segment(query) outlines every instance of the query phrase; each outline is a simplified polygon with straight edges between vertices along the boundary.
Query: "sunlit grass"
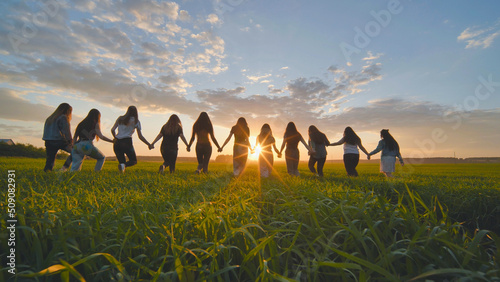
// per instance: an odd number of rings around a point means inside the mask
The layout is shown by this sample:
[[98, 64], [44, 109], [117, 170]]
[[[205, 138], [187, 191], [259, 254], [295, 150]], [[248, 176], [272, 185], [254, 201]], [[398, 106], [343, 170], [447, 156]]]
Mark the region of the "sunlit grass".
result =
[[[314, 177], [303, 163], [299, 166], [301, 177], [288, 176], [284, 164], [277, 163], [272, 177], [259, 179], [257, 166], [252, 163], [240, 177], [232, 177], [232, 165], [211, 163], [208, 174], [194, 175], [196, 164], [178, 163], [175, 174], [157, 174], [158, 163], [141, 162], [121, 176], [114, 162], [106, 163], [101, 173], [92, 172], [94, 161], [85, 161], [81, 173], [42, 173], [43, 160], [13, 159], [0, 158], [2, 168], [17, 170], [18, 238], [19, 279], [61, 280], [85, 279], [89, 281], [213, 281], [268, 281], [281, 280], [304, 281], [398, 281], [414, 279], [449, 280], [467, 277], [470, 281], [499, 279], [498, 247], [500, 241], [496, 233], [486, 230], [500, 227], [500, 178], [498, 165], [427, 165], [398, 168], [397, 177], [389, 180], [378, 174], [378, 165], [362, 164], [358, 166], [359, 178], [348, 178], [342, 164], [326, 164], [324, 179]], [[2, 213], [0, 237], [6, 237], [6, 216]], [[6, 246], [2, 243], [1, 254], [5, 258]], [[5, 280], [10, 274], [2, 272], [0, 280]], [[6, 209], [3, 200], [0, 209]]]

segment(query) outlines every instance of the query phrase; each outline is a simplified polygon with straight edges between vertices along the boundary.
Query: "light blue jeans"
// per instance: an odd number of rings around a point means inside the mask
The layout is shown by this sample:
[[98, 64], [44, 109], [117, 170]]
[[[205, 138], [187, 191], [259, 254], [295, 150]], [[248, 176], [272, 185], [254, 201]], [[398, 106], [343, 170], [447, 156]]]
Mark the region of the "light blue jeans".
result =
[[72, 150], [73, 162], [71, 170], [74, 171], [80, 171], [85, 156], [91, 157], [97, 160], [95, 167], [95, 171], [100, 171], [103, 166], [105, 161], [105, 157], [103, 153], [99, 149], [93, 145], [92, 141], [80, 141], [74, 145]]

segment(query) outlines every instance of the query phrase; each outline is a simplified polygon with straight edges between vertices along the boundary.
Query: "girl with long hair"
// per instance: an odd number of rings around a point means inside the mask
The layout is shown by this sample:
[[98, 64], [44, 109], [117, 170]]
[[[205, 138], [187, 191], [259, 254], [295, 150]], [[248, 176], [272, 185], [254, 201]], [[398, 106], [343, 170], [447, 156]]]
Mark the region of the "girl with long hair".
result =
[[172, 114], [165, 125], [161, 129], [155, 140], [151, 143], [151, 147], [154, 147], [154, 145], [159, 139], [163, 138], [160, 149], [164, 162], [159, 168], [159, 173], [163, 173], [165, 168], [165, 167], [169, 167], [170, 174], [171, 173], [175, 172], [175, 166], [178, 153], [178, 142], [179, 136], [186, 146], [188, 146], [186, 139], [183, 134], [182, 124], [178, 116], [174, 114]]
[[365, 154], [369, 155], [367, 151], [363, 146], [361, 140], [351, 127], [346, 127], [344, 131], [343, 137], [337, 142], [329, 144], [330, 146], [343, 145], [344, 152], [343, 159], [345, 168], [348, 176], [358, 177], [358, 174], [356, 168], [359, 162], [359, 153], [358, 146]]
[[233, 172], [234, 176], [239, 176], [243, 171], [246, 165], [247, 160], [248, 156], [248, 151], [250, 147], [249, 137], [250, 135], [250, 131], [247, 123], [245, 118], [241, 117], [237, 120], [236, 126], [235, 124], [231, 129], [229, 135], [222, 146], [219, 150], [220, 153], [229, 141], [234, 134], [235, 139], [233, 149]]
[[104, 136], [103, 135], [100, 128], [100, 121], [101, 113], [96, 109], [91, 109], [86, 118], [79, 123], [75, 131], [74, 138], [74, 145], [72, 151], [73, 160], [72, 171], [80, 171], [85, 156], [89, 156], [97, 160], [95, 167], [96, 172], [101, 170], [105, 161], [105, 156], [98, 148], [93, 145], [93, 139], [99, 140], [99, 138], [112, 144], [113, 140]]
[[[308, 128], [309, 140], [309, 145], [313, 151], [310, 155], [308, 166], [311, 172], [318, 175], [318, 176], [323, 177], [323, 168], [326, 161], [327, 152], [326, 148], [330, 143], [328, 139], [325, 134], [318, 130], [316, 126], [312, 125]], [[314, 167], [317, 162], [317, 173], [315, 168]]]
[[[44, 169], [45, 172], [52, 171], [55, 163], [55, 159], [58, 151], [61, 150], [71, 153], [72, 145], [72, 137], [70, 123], [72, 116], [72, 107], [67, 103], [61, 103], [51, 115], [46, 120], [44, 126], [44, 130], [42, 139], [45, 141], [46, 153], [46, 163]], [[60, 171], [64, 171], [68, 169], [72, 161], [71, 155], [69, 155]]]
[[260, 134], [256, 137], [256, 146], [260, 146], [261, 150], [259, 156], [259, 169], [261, 177], [268, 177], [272, 171], [273, 163], [274, 159], [272, 151], [273, 147], [279, 158], [281, 158], [281, 154], [276, 147], [275, 140], [272, 133], [270, 126], [266, 122], [261, 128]]
[[308, 149], [309, 153], [313, 153], [310, 147], [306, 143], [304, 139], [297, 129], [295, 124], [293, 122], [289, 122], [284, 133], [283, 142], [280, 150], [280, 154], [281, 154], [286, 145], [285, 158], [287, 169], [288, 174], [292, 175], [299, 176], [300, 174], [298, 170], [298, 166], [300, 157], [298, 146], [298, 143], [301, 142]]
[[197, 138], [196, 149], [196, 153], [198, 164], [197, 168], [196, 173], [204, 172], [204, 173], [208, 172], [208, 166], [209, 162], [212, 152], [212, 146], [209, 139], [211, 139], [217, 147], [218, 150], [220, 150], [220, 146], [214, 136], [213, 126], [209, 117], [206, 112], [202, 112], [199, 116], [195, 122], [193, 126], [192, 135], [187, 148], [189, 153], [191, 145], [194, 141], [195, 137]]
[[400, 151], [399, 145], [390, 133], [388, 129], [382, 129], [380, 133], [381, 135], [381, 139], [378, 144], [377, 148], [372, 151], [373, 152], [368, 153], [368, 160], [373, 155], [381, 151], [382, 151], [381, 155], [380, 166], [380, 172], [384, 173], [388, 177], [392, 177], [392, 173], [396, 170], [395, 169], [396, 156], [399, 160], [401, 165], [403, 166], [404, 162], [401, 156]]
[[[153, 149], [151, 145], [143, 136], [141, 132], [141, 125], [138, 116], [138, 112], [136, 106], [129, 106], [125, 115], [119, 117], [116, 121], [111, 130], [112, 135], [115, 139], [113, 147], [114, 152], [119, 163], [118, 167], [119, 171], [123, 173], [126, 167], [129, 167], [137, 164], [137, 157], [133, 145], [132, 136], [136, 129], [139, 139], [147, 145], [149, 149]], [[118, 133], [114, 132], [118, 127]], [[126, 160], [125, 154], [128, 158], [128, 162]]]

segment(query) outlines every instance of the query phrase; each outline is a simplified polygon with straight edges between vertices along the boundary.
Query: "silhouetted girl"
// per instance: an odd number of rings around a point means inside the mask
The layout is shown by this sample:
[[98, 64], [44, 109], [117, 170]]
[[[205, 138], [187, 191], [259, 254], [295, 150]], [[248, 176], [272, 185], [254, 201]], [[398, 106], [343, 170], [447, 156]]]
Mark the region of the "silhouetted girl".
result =
[[267, 123], [262, 126], [260, 133], [256, 139], [256, 146], [260, 146], [261, 150], [259, 156], [259, 168], [261, 177], [268, 177], [272, 171], [273, 163], [274, 158], [273, 157], [272, 149], [274, 149], [280, 159], [281, 154], [278, 150], [275, 144], [275, 140], [272, 134], [271, 127]]
[[233, 149], [233, 172], [235, 177], [241, 174], [245, 168], [248, 156], [248, 151], [250, 147], [249, 139], [250, 131], [247, 123], [244, 117], [240, 117], [235, 125], [232, 127], [229, 135], [220, 149], [219, 152], [221, 152], [226, 144], [230, 141], [231, 137], [234, 135], [235, 139]]
[[317, 162], [317, 172], [318, 176], [323, 177], [323, 168], [326, 160], [327, 152], [326, 147], [330, 144], [325, 134], [320, 131], [313, 125], [311, 125], [308, 130], [309, 138], [309, 145], [313, 151], [310, 155], [308, 166], [311, 172], [316, 174], [316, 170], [314, 166]]
[[[72, 138], [70, 126], [70, 123], [72, 115], [72, 107], [66, 103], [61, 103], [56, 109], [46, 120], [44, 125], [43, 140], [45, 141], [46, 153], [46, 163], [43, 171], [52, 171], [55, 163], [55, 159], [58, 151], [61, 149], [71, 154], [72, 144]], [[61, 170], [66, 171], [71, 164], [72, 158], [70, 154], [66, 160]]]
[[100, 127], [100, 121], [101, 113], [96, 109], [91, 109], [86, 118], [79, 123], [75, 131], [74, 138], [74, 144], [72, 152], [73, 162], [71, 170], [74, 171], [81, 171], [81, 166], [85, 156], [89, 156], [97, 160], [94, 171], [99, 171], [101, 170], [105, 161], [105, 157], [99, 149], [93, 145], [93, 141], [95, 138], [98, 142], [99, 138], [111, 143], [114, 141], [102, 135]]
[[303, 143], [303, 144], [308, 150], [312, 154], [311, 149], [306, 143], [302, 136], [297, 130], [296, 126], [293, 122], [289, 122], [286, 128], [283, 139], [283, 143], [280, 150], [280, 154], [281, 154], [286, 144], [285, 157], [287, 169], [287, 172], [291, 175], [299, 176], [300, 174], [298, 170], [299, 159], [300, 157], [298, 146], [299, 141]]
[[392, 174], [395, 170], [395, 165], [396, 157], [398, 157], [401, 165], [404, 165], [403, 159], [402, 159], [399, 146], [397, 142], [390, 133], [388, 129], [384, 129], [380, 131], [382, 140], [379, 141], [377, 148], [368, 154], [368, 159], [370, 159], [370, 156], [382, 151], [381, 155], [380, 166], [380, 172], [384, 173], [388, 177], [392, 177]]
[[345, 168], [348, 176], [352, 176], [357, 177], [358, 175], [356, 168], [359, 162], [359, 152], [358, 147], [366, 154], [368, 155], [368, 153], [362, 144], [361, 140], [357, 134], [353, 130], [351, 127], [346, 127], [344, 131], [344, 136], [337, 142], [329, 144], [330, 146], [343, 145], [344, 152], [343, 159]]
[[195, 136], [197, 137], [196, 152], [197, 159], [198, 163], [198, 167], [196, 173], [204, 172], [204, 173], [208, 172], [208, 166], [209, 162], [212, 152], [212, 146], [209, 139], [211, 139], [220, 151], [220, 147], [214, 136], [213, 126], [209, 117], [206, 112], [202, 112], [196, 121], [193, 126], [192, 135], [188, 145], [188, 152], [193, 142], [194, 142]]
[[[129, 167], [137, 164], [137, 159], [132, 140], [132, 136], [136, 129], [139, 139], [147, 145], [151, 150], [152, 148], [150, 144], [143, 136], [141, 132], [141, 125], [138, 116], [138, 112], [136, 106], [129, 106], [125, 115], [119, 117], [116, 121], [111, 130], [112, 135], [115, 139], [113, 147], [114, 152], [119, 163], [118, 167], [119, 171], [123, 173], [126, 167]], [[125, 155], [130, 159], [127, 162]], [[116, 135], [115, 131], [118, 127], [118, 132]]]
[[172, 114], [166, 124], [161, 128], [160, 132], [154, 141], [152, 142], [151, 147], [153, 147], [156, 142], [163, 138], [160, 149], [164, 162], [159, 168], [159, 172], [163, 174], [165, 167], [169, 167], [170, 173], [173, 173], [175, 170], [175, 166], [178, 153], [178, 142], [179, 136], [183, 142], [188, 146], [188, 144], [184, 136], [181, 121], [177, 115]]

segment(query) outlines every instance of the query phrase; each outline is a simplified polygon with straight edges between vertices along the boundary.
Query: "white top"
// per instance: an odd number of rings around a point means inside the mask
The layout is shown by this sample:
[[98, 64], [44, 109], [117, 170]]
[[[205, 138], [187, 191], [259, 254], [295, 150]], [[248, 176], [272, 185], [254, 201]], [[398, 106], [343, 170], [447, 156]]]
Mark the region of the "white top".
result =
[[140, 121], [135, 122], [135, 118], [131, 117], [128, 124], [127, 125], [123, 124], [118, 124], [118, 132], [116, 136], [117, 139], [131, 138], [136, 128], [141, 131], [141, 128]]
[[344, 143], [343, 147], [344, 149], [344, 154], [359, 154], [358, 146], [357, 145], [347, 144], [349, 143]]

